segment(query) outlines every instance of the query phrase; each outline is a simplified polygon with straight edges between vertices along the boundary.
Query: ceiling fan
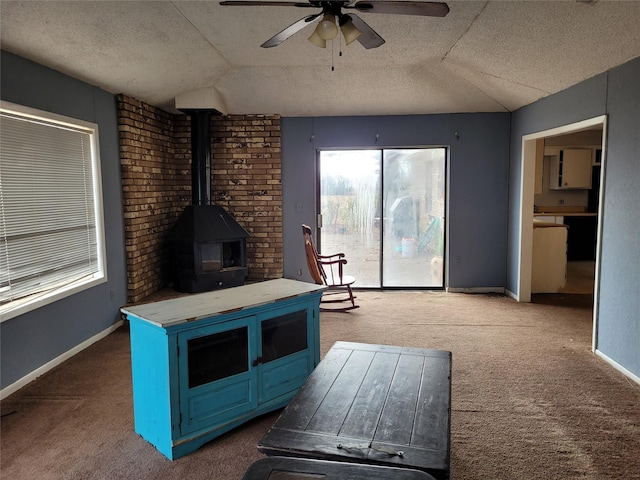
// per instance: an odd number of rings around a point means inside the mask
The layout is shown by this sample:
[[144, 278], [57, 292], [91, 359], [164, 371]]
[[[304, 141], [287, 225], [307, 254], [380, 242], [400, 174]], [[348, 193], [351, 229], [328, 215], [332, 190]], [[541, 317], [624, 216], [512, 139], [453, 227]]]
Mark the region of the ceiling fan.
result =
[[450, 11], [447, 3], [433, 2], [382, 0], [359, 1], [349, 0], [308, 0], [308, 2], [256, 0], [227, 0], [219, 3], [225, 6], [270, 6], [312, 8], [322, 9], [318, 12], [304, 17], [275, 35], [260, 46], [264, 48], [276, 47], [322, 15], [321, 19], [308, 41], [322, 48], [326, 48], [326, 41], [334, 39], [341, 31], [347, 45], [356, 40], [366, 49], [376, 48], [385, 43], [384, 39], [357, 15], [353, 13], [343, 13], [342, 10], [351, 10], [361, 13], [396, 14], [443, 17]]

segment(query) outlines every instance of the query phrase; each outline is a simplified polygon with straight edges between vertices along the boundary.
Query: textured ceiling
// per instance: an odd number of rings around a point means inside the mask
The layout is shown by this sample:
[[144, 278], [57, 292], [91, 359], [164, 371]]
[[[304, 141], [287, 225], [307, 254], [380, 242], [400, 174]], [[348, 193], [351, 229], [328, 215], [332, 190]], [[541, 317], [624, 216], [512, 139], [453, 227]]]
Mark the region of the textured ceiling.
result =
[[229, 114], [279, 114], [285, 116], [369, 115], [511, 111], [640, 56], [640, 1], [504, 1], [447, 1], [451, 12], [444, 18], [362, 13], [358, 14], [387, 41], [377, 49], [366, 50], [356, 42], [340, 51], [337, 41], [320, 50], [306, 40], [314, 28], [314, 22], [276, 48], [264, 49], [259, 45], [289, 25], [317, 10], [291, 7], [221, 7], [217, 1], [33, 1], [19, 2], [0, 0], [0, 46], [4, 49], [114, 93], [123, 93], [164, 109], [174, 110], [175, 99], [188, 98], [191, 106], [208, 107], [212, 97]]

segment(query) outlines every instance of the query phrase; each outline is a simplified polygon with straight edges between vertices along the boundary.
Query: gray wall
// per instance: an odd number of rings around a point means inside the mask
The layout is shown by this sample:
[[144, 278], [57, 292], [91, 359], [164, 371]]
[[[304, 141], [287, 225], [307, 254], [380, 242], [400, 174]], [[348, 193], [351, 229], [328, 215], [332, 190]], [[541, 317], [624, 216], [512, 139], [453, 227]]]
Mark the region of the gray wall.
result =
[[316, 219], [316, 150], [326, 148], [373, 148], [431, 146], [449, 146], [448, 173], [448, 251], [449, 265], [448, 286], [458, 288], [504, 287], [506, 280], [506, 252], [509, 124], [510, 114], [452, 114], [413, 116], [290, 118], [282, 118], [283, 206], [284, 236], [284, 276], [297, 279], [297, 271], [302, 269], [303, 279], [310, 281], [305, 260], [300, 225], [306, 222], [314, 227]]
[[537, 132], [606, 114], [608, 119], [605, 172], [602, 225], [600, 295], [596, 306], [598, 319], [596, 347], [602, 353], [635, 375], [640, 376], [640, 208], [640, 81], [640, 57], [626, 64], [514, 112], [512, 117], [510, 186], [507, 289], [517, 293], [518, 285], [518, 266], [520, 235], [518, 228], [520, 213], [521, 140], [523, 135]]
[[[445, 145], [449, 147], [449, 286], [458, 288], [505, 287], [517, 293], [517, 259], [519, 255], [519, 194], [521, 136], [608, 113], [609, 117], [604, 206], [598, 340], [599, 350], [635, 374], [640, 376], [640, 209], [640, 151], [638, 123], [640, 116], [640, 58], [510, 114], [465, 114], [386, 117], [282, 118], [284, 257], [284, 275], [294, 279], [299, 268], [308, 279], [299, 224], [315, 222], [316, 148], [362, 148]], [[115, 97], [101, 90], [2, 51], [0, 95], [4, 100], [97, 123], [99, 127], [105, 212], [108, 282], [76, 295], [0, 324], [0, 360], [2, 389], [119, 321], [119, 307], [126, 302], [126, 275]]]
[[640, 116], [640, 57], [633, 62], [609, 72], [607, 95], [608, 128], [602, 246], [602, 256], [597, 349], [640, 377], [640, 208]]
[[6, 52], [1, 52], [1, 64], [0, 93], [3, 100], [95, 123], [99, 125], [99, 133], [103, 188], [108, 282], [41, 308], [0, 323], [0, 344], [1, 388], [8, 386], [45, 364], [97, 334], [107, 329], [120, 320], [119, 307], [126, 302], [126, 282], [123, 217], [122, 206], [116, 104], [114, 96], [96, 88]]

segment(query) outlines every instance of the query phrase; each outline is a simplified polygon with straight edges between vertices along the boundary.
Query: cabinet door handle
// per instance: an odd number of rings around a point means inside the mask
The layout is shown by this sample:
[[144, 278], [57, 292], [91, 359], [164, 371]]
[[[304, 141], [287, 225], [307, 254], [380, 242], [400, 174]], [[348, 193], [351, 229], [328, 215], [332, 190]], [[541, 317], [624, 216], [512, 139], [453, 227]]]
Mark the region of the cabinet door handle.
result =
[[252, 362], [252, 366], [254, 367], [258, 366], [258, 364], [262, 363], [263, 359], [262, 357], [259, 357]]

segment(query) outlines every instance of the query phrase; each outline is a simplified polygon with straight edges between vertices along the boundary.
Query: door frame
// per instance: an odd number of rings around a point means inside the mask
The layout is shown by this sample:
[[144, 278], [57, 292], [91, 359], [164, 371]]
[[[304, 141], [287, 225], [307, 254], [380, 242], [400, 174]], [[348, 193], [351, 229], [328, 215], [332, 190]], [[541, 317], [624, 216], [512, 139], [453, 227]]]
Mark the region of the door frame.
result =
[[592, 350], [596, 349], [597, 329], [597, 321], [599, 298], [599, 285], [603, 211], [606, 162], [607, 115], [602, 115], [574, 123], [522, 136], [520, 205], [521, 205], [519, 230], [520, 234], [520, 254], [518, 260], [518, 293], [515, 299], [520, 302], [531, 302], [531, 285], [533, 238], [533, 222], [535, 175], [536, 141], [546, 137], [566, 134], [596, 126], [603, 127], [598, 214], [597, 218], [596, 255], [594, 293]]

